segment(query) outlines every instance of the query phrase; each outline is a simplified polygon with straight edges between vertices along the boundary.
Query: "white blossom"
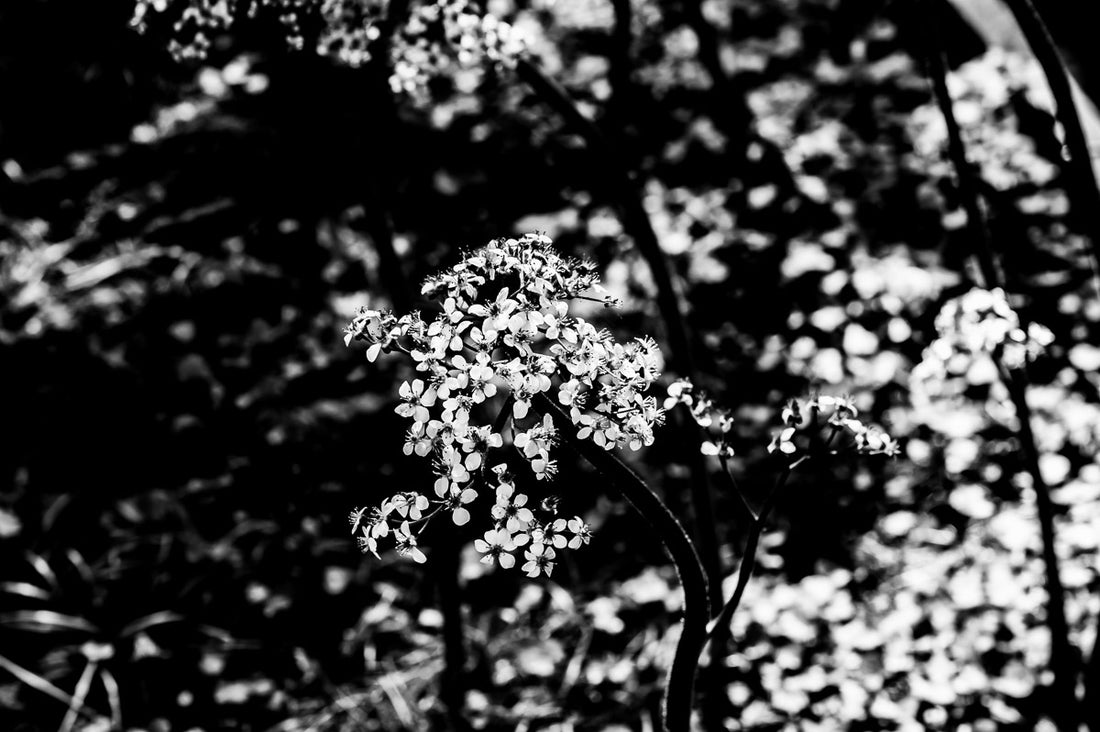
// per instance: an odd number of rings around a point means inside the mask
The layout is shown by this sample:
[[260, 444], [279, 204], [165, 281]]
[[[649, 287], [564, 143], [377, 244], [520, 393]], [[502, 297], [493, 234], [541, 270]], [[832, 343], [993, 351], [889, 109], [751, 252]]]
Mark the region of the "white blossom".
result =
[[[504, 530], [513, 546], [544, 543], [555, 549], [577, 548], [588, 541], [587, 526], [576, 529], [556, 514], [556, 501], [529, 503], [528, 494], [516, 492], [517, 479], [495, 454], [510, 448], [541, 484], [553, 481], [559, 469], [554, 454], [560, 436], [551, 415], [537, 413], [534, 399], [541, 394], [567, 407], [577, 435], [606, 449], [625, 448], [637, 450], [654, 442], [654, 428], [663, 421], [664, 411], [646, 391], [659, 376], [661, 358], [655, 341], [641, 337], [621, 344], [607, 331], [569, 313], [569, 301], [579, 298], [609, 302], [586, 293], [598, 291], [598, 279], [592, 264], [560, 255], [546, 236], [530, 234], [518, 239], [497, 239], [424, 282], [420, 293], [440, 306], [435, 313], [414, 312], [399, 317], [385, 310], [363, 309], [346, 329], [345, 342], [366, 342], [368, 359], [387, 352], [407, 354], [418, 376], [400, 383], [395, 413], [411, 422], [404, 437], [403, 454], [430, 460], [435, 477], [432, 498], [413, 492], [399, 492], [383, 501], [378, 512], [382, 522], [395, 522], [395, 538], [415, 560], [409, 539], [420, 533], [437, 511], [449, 511], [454, 524], [466, 525], [479, 505], [485, 505], [496, 530]], [[368, 532], [363, 550], [375, 552], [380, 535]], [[492, 503], [478, 504], [482, 489], [490, 488]]]

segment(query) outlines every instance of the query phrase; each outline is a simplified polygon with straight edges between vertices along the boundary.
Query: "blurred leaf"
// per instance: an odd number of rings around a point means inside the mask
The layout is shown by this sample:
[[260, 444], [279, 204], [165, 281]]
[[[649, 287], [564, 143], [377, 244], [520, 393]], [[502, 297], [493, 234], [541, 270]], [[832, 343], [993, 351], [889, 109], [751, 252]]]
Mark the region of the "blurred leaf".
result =
[[49, 610], [34, 610], [0, 614], [0, 625], [5, 625], [34, 632], [47, 632], [79, 631], [91, 633], [98, 632], [98, 628], [83, 618], [64, 614]]
[[22, 528], [22, 524], [17, 516], [13, 513], [3, 508], [0, 508], [0, 539], [13, 537], [18, 535]]
[[60, 727], [58, 732], [69, 732], [77, 721], [78, 716], [83, 708], [98, 666], [97, 661], [89, 660], [83, 670], [75, 688], [72, 700]]
[[119, 636], [126, 637], [164, 624], [183, 621], [184, 617], [180, 614], [169, 611], [160, 611], [143, 617], [128, 624], [120, 631]]
[[56, 576], [49, 564], [43, 557], [33, 553], [28, 553], [28, 560], [33, 567], [52, 589], [58, 589], [58, 581]]
[[0, 654], [0, 667], [7, 671], [25, 684], [65, 704], [71, 708], [75, 706], [79, 712], [90, 719], [94, 719], [98, 715], [82, 703], [78, 703], [72, 696], [41, 676], [15, 663], [4, 656]]
[[5, 582], [0, 584], [0, 591], [23, 596], [31, 599], [46, 600], [50, 598], [51, 594], [47, 591], [33, 584], [22, 582]]

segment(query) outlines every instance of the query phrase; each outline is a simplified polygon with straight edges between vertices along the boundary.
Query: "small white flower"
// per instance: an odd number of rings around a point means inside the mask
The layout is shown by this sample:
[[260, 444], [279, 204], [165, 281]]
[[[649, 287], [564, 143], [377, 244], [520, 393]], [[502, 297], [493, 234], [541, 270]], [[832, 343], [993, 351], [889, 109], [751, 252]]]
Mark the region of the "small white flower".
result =
[[545, 573], [549, 578], [554, 567], [556, 554], [555, 549], [542, 543], [532, 543], [529, 549], [524, 552], [525, 562], [521, 569], [530, 577], [535, 579], [541, 573]]
[[485, 531], [483, 539], [474, 540], [474, 546], [477, 551], [484, 555], [480, 561], [487, 564], [493, 564], [495, 560], [505, 569], [515, 566], [515, 558], [510, 552], [514, 551], [515, 544], [508, 532], [502, 529]]
[[575, 535], [569, 541], [567, 546], [571, 549], [577, 549], [581, 546], [589, 543], [591, 538], [591, 528], [579, 517], [575, 517], [567, 522], [567, 529]]
[[515, 533], [527, 527], [534, 519], [533, 513], [526, 505], [528, 499], [525, 494], [517, 494], [501, 500], [498, 493], [498, 499], [491, 511], [491, 516], [506, 527], [509, 533]]
[[416, 563], [425, 563], [426, 557], [418, 547], [416, 538], [412, 533], [407, 521], [401, 524], [395, 531], [396, 550], [399, 555], [411, 557]]
[[429, 407], [435, 403], [436, 393], [434, 388], [426, 388], [423, 380], [415, 379], [411, 384], [407, 381], [403, 382], [399, 388], [399, 394], [404, 402], [395, 408], [395, 412], [401, 416], [408, 418], [413, 418], [416, 423], [426, 423], [430, 418]]

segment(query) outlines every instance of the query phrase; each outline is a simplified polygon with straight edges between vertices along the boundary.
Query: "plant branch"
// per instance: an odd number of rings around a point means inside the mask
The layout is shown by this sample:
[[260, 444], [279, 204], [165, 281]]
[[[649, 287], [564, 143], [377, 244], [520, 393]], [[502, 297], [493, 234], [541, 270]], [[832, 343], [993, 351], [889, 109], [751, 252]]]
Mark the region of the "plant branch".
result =
[[374, 172], [368, 177], [369, 201], [366, 210], [366, 228], [379, 259], [379, 270], [382, 277], [389, 285], [391, 299], [395, 310], [409, 312], [415, 304], [415, 294], [410, 286], [394, 243], [394, 226], [391, 213], [391, 193], [396, 187], [396, 164], [394, 143], [399, 137], [399, 119], [396, 100], [389, 84], [392, 68], [390, 60], [390, 47], [394, 33], [407, 18], [410, 0], [392, 0], [380, 25], [380, 34], [374, 62], [368, 67], [368, 80], [378, 107], [374, 118], [379, 127], [377, 138], [384, 142], [371, 151], [372, 164], [364, 167]]
[[[641, 194], [627, 164], [595, 123], [582, 114], [564, 89], [540, 70], [530, 59], [521, 58], [516, 66], [519, 77], [581, 135], [589, 149], [604, 159], [615, 202], [625, 229], [635, 243], [650, 269], [657, 289], [657, 303], [670, 346], [669, 364], [673, 371], [689, 378], [695, 374], [692, 343], [681, 304], [681, 298], [648, 215], [641, 202]], [[681, 417], [673, 416], [674, 426], [687, 459], [691, 482], [691, 491], [695, 533], [711, 585], [720, 583], [721, 571], [717, 531], [705, 464]], [[715, 612], [721, 603], [720, 594], [712, 593], [712, 604]]]
[[657, 289], [657, 302], [671, 347], [670, 365], [681, 375], [694, 374], [693, 351], [681, 307], [680, 296], [657, 238], [640, 199], [640, 192], [624, 161], [596, 124], [579, 110], [567, 93], [559, 84], [544, 74], [531, 59], [521, 58], [517, 63], [516, 70], [519, 78], [581, 135], [589, 149], [601, 158], [613, 190], [614, 201], [622, 219], [624, 228], [633, 240], [650, 269]]
[[[372, 86], [376, 90], [379, 106], [377, 121], [381, 128], [382, 147], [374, 152], [380, 161], [378, 173], [371, 180], [376, 208], [367, 211], [367, 227], [379, 258], [379, 269], [388, 286], [392, 302], [398, 310], [411, 311], [416, 295], [408, 280], [394, 245], [394, 227], [391, 215], [390, 195], [396, 187], [396, 157], [392, 142], [399, 138], [399, 116], [393, 93], [389, 87], [390, 65], [390, 43], [395, 33], [408, 17], [409, 0], [392, 0], [381, 23], [375, 60], [370, 69]], [[464, 710], [467, 685], [465, 674], [466, 659], [465, 626], [460, 578], [460, 546], [453, 532], [438, 532], [433, 541], [433, 573], [442, 621], [443, 668], [440, 677], [439, 697], [444, 706], [448, 725], [455, 732], [465, 732], [470, 729]]]
[[631, 58], [633, 9], [631, 0], [611, 0], [615, 19], [613, 28], [609, 53], [609, 77], [611, 81], [613, 93], [608, 106], [614, 117], [616, 126], [623, 126], [630, 121], [633, 103], [636, 97], [632, 80], [632, 62]]
[[1045, 24], [1031, 0], [1004, 0], [1014, 16], [1043, 70], [1054, 99], [1056, 117], [1063, 127], [1069, 157], [1067, 169], [1069, 180], [1068, 193], [1071, 201], [1070, 214], [1091, 242], [1091, 258], [1094, 274], [1100, 261], [1100, 218], [1095, 214], [1100, 208], [1100, 192], [1092, 163], [1091, 153], [1074, 97], [1070, 78], [1056, 46]]
[[1010, 370], [1002, 365], [1002, 375], [1015, 408], [1020, 425], [1019, 431], [1026, 468], [1032, 480], [1041, 534], [1043, 559], [1045, 567], [1045, 589], [1048, 595], [1046, 620], [1051, 632], [1051, 654], [1050, 667], [1054, 675], [1052, 686], [1054, 697], [1050, 713], [1060, 730], [1075, 731], [1079, 729], [1080, 717], [1076, 689], [1080, 660], [1079, 652], [1071, 645], [1064, 603], [1065, 592], [1060, 576], [1060, 567], [1055, 546], [1054, 507], [1049, 488], [1043, 477], [1039, 463], [1039, 453], [1031, 424], [1031, 413], [1026, 394], [1028, 382], [1025, 365], [1021, 370]]
[[732, 488], [739, 498], [743, 506], [750, 517], [750, 521], [754, 522], [758, 519], [758, 515], [749, 502], [747, 496], [740, 486], [732, 473], [728, 458], [724, 454], [720, 454], [719, 459], [725, 474]]
[[680, 523], [648, 485], [628, 466], [615, 455], [590, 441], [578, 438], [576, 429], [569, 416], [543, 393], [534, 397], [538, 410], [550, 416], [562, 437], [620, 491], [624, 497], [656, 532], [675, 565], [684, 595], [684, 613], [681, 633], [668, 677], [663, 706], [663, 722], [667, 732], [689, 732], [693, 703], [695, 675], [700, 655], [706, 640], [707, 609], [708, 603], [707, 580], [694, 546]]
[[[1042, 539], [1045, 570], [1045, 588], [1047, 592], [1047, 623], [1051, 632], [1051, 669], [1053, 673], [1051, 716], [1061, 730], [1077, 730], [1079, 717], [1076, 688], [1079, 660], [1070, 642], [1064, 606], [1064, 589], [1061, 582], [1059, 564], [1055, 548], [1054, 508], [1049, 487], [1043, 479], [1039, 466], [1039, 453], [1031, 425], [1031, 415], [1026, 395], [1029, 382], [1026, 365], [1017, 371], [1007, 368], [1000, 353], [994, 353], [1020, 422], [1019, 434], [1027, 469], [1032, 478]], [[967, 225], [972, 239], [973, 253], [978, 259], [985, 287], [1004, 286], [1004, 279], [996, 263], [991, 240], [981, 205], [979, 176], [969, 164], [946, 82], [947, 69], [942, 50], [932, 44], [936, 36], [934, 28], [929, 27], [926, 34], [929, 46], [928, 67], [937, 101], [947, 126], [950, 155], [954, 164], [968, 220]]]
[[983, 210], [977, 173], [967, 157], [960, 127], [954, 113], [953, 104], [946, 82], [948, 70], [945, 56], [942, 49], [931, 42], [934, 33], [931, 27], [926, 35], [929, 40], [926, 56], [926, 65], [937, 104], [945, 121], [948, 140], [948, 153], [955, 169], [960, 196], [967, 219], [967, 230], [979, 264], [983, 287], [993, 287], [1001, 280]]
[[[1100, 218], [1096, 215], [1100, 207], [1100, 186], [1098, 186], [1089, 146], [1073, 94], [1071, 81], [1058, 50], [1045, 24], [1031, 0], [1005, 0], [1042, 68], [1055, 101], [1055, 114], [1063, 129], [1069, 154], [1067, 170], [1069, 179], [1068, 193], [1071, 201], [1070, 212], [1079, 229], [1089, 238], [1091, 245], [1090, 256], [1094, 275], [1100, 281]], [[1100, 732], [1100, 618], [1096, 622], [1097, 637], [1084, 669], [1085, 723], [1092, 732]], [[1047, 544], [1044, 514], [1052, 513], [1048, 497], [1039, 500], [1040, 516], [1044, 533], [1044, 549]], [[1053, 523], [1048, 529], [1053, 543]]]
[[707, 632], [709, 638], [716, 636], [720, 628], [728, 628], [732, 618], [740, 603], [749, 580], [755, 568], [757, 548], [768, 518], [777, 501], [778, 495], [792, 472], [792, 465], [787, 465], [780, 473], [772, 489], [751, 525], [742, 560], [738, 572], [737, 581], [733, 595], [726, 603], [717, 617], [711, 622]]

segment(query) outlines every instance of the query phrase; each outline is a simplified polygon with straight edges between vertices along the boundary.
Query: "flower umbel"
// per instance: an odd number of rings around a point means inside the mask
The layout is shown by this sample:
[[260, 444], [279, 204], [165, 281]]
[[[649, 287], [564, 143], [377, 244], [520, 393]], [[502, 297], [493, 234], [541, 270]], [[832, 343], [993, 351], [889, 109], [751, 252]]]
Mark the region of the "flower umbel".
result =
[[[346, 328], [345, 342], [365, 341], [368, 361], [386, 353], [403, 352], [413, 364], [418, 377], [401, 383], [396, 413], [411, 422], [404, 439], [404, 454], [430, 459], [435, 475], [434, 498], [408, 490], [385, 499], [376, 513], [382, 523], [391, 522], [399, 553], [421, 561], [415, 538], [438, 512], [448, 512], [457, 526], [468, 523], [484, 489], [490, 489], [491, 503], [485, 503], [494, 527], [474, 543], [487, 564], [514, 567], [516, 548], [526, 546], [523, 570], [531, 576], [551, 573], [557, 552], [587, 545], [591, 530], [578, 518], [567, 520], [557, 515], [557, 499], [535, 500], [516, 490], [518, 480], [495, 454], [508, 447], [538, 481], [551, 482], [559, 470], [552, 453], [560, 438], [551, 416], [532, 414], [532, 398], [542, 393], [568, 407], [578, 435], [608, 450], [625, 447], [635, 450], [653, 443], [655, 426], [663, 421], [664, 411], [646, 390], [659, 375], [661, 359], [656, 343], [647, 337], [620, 344], [609, 332], [569, 313], [569, 301], [581, 299], [607, 303], [592, 264], [560, 255], [546, 236], [530, 234], [517, 239], [499, 239], [465, 255], [459, 263], [425, 281], [420, 293], [441, 306], [434, 315], [413, 312], [399, 317], [389, 311], [364, 309]], [[363, 509], [353, 516], [353, 526], [363, 526], [363, 551], [375, 552], [380, 534]]]

